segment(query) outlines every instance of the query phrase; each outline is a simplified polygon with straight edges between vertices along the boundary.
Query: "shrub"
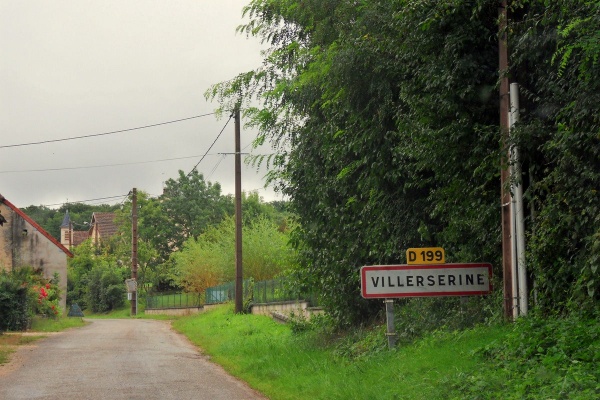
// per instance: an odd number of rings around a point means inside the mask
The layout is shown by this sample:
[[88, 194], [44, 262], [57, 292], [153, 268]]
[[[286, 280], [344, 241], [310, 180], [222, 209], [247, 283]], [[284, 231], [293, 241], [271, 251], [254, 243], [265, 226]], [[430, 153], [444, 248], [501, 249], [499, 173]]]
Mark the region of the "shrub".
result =
[[104, 263], [94, 266], [87, 276], [89, 278], [87, 288], [86, 303], [89, 309], [93, 312], [106, 312], [120, 307], [124, 304], [125, 298], [125, 286], [124, 281], [129, 271], [127, 268], [114, 267]]
[[52, 279], [45, 279], [41, 272], [29, 267], [24, 267], [9, 272], [5, 271], [0, 271], [0, 331], [7, 330], [23, 330], [28, 328], [32, 315], [41, 315], [54, 318], [61, 313], [59, 302], [60, 291], [57, 285], [59, 278], [57, 273]]
[[14, 274], [4, 271], [0, 271], [0, 332], [7, 330], [21, 330], [26, 329], [29, 319], [28, 307], [27, 286], [24, 282], [17, 280]]

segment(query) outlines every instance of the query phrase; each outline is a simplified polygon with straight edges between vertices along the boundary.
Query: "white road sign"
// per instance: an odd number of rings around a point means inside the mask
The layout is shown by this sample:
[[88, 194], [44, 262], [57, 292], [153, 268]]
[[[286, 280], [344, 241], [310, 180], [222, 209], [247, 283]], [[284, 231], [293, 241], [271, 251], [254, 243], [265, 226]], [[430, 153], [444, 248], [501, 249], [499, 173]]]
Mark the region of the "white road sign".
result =
[[491, 293], [492, 265], [487, 263], [469, 263], [463, 264], [411, 265], [389, 265], [365, 266], [361, 268], [361, 293], [364, 298], [426, 297], [443, 296], [458, 296], [483, 295]]

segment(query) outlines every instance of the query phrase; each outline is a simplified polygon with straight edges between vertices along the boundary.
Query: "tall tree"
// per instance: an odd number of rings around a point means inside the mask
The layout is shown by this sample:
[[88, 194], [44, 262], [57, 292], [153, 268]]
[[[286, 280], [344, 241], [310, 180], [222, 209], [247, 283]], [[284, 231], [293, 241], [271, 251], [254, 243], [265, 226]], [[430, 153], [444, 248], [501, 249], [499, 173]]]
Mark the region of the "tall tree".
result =
[[178, 180], [170, 179], [165, 183], [164, 193], [160, 198], [162, 212], [166, 220], [161, 228], [166, 232], [167, 239], [165, 244], [172, 250], [180, 248], [187, 238], [196, 238], [210, 226], [218, 224], [225, 216], [233, 214], [233, 204], [230, 198], [221, 194], [221, 187], [218, 182], [214, 183], [205, 180], [203, 175], [194, 170], [186, 175], [183, 171], [179, 171], [179, 176]]
[[497, 102], [491, 95], [496, 81], [496, 6], [492, 1], [479, 1], [474, 5], [456, 1], [443, 2], [369, 1], [295, 1], [255, 0], [245, 10], [252, 20], [240, 30], [259, 36], [271, 46], [262, 68], [215, 87], [207, 94], [221, 99], [225, 108], [258, 94], [262, 107], [247, 107], [245, 115], [259, 130], [258, 142], [271, 141], [280, 151], [271, 161], [276, 169], [272, 176], [289, 197], [300, 224], [293, 237], [304, 262], [297, 272], [301, 284], [318, 288], [323, 302], [341, 324], [361, 321], [380, 306], [360, 299], [358, 269], [364, 264], [402, 262], [406, 247], [435, 244], [447, 247], [453, 261], [497, 260], [498, 234], [496, 207], [499, 151], [496, 138]]

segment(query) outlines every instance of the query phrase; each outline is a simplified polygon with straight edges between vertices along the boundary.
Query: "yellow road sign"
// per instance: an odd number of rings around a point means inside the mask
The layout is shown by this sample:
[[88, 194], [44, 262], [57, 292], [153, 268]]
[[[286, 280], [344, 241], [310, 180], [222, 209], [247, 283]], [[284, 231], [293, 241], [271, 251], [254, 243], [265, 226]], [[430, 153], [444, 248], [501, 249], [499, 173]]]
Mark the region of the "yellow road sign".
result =
[[412, 265], [417, 264], [445, 264], [445, 252], [443, 248], [437, 247], [433, 247], [431, 248], [409, 248], [406, 252], [407, 265], [408, 264]]

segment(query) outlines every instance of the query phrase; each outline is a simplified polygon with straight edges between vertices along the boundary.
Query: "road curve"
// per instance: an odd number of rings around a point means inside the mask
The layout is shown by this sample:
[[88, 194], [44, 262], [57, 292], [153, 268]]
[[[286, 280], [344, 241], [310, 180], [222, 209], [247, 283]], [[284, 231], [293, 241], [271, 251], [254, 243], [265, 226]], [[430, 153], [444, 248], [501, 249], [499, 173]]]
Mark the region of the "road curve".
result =
[[246, 384], [230, 376], [220, 367], [210, 362], [183, 336], [171, 330], [169, 323], [162, 321], [134, 319], [133, 320], [91, 320], [89, 325], [59, 333], [18, 350], [13, 365], [0, 367], [0, 400], [37, 399], [51, 400], [58, 399], [208, 399], [212, 400], [227, 399], [266, 399], [262, 395], [249, 388]]

